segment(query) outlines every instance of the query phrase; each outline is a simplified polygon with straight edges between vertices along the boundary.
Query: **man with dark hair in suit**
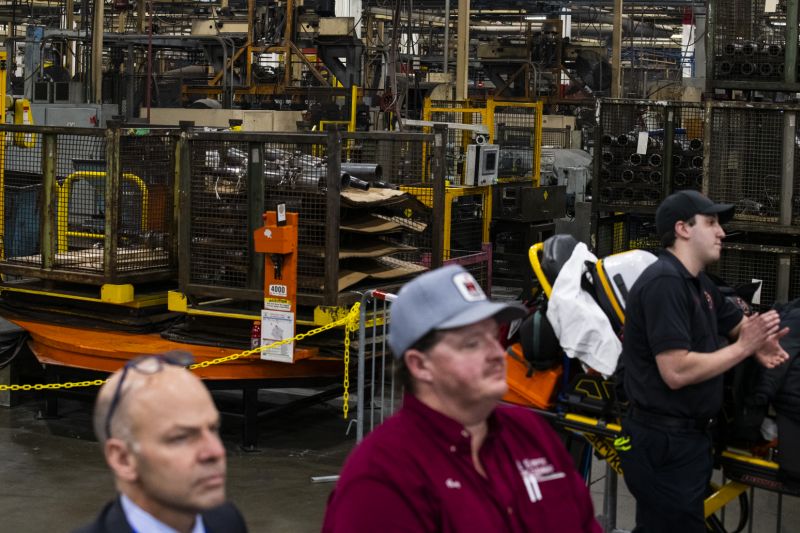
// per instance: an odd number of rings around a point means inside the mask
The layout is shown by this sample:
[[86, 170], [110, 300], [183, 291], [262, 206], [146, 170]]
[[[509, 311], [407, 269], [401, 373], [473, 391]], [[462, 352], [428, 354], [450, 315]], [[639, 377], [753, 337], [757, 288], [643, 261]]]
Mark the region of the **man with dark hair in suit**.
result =
[[207, 389], [197, 377], [184, 367], [191, 361], [188, 354], [168, 353], [133, 359], [121, 370], [112, 375], [99, 392], [94, 413], [94, 428], [114, 477], [119, 496], [106, 505], [93, 523], [80, 529], [76, 533], [126, 532], [189, 533], [246, 532], [247, 528], [239, 511], [225, 500], [226, 452], [218, 433], [220, 417]]

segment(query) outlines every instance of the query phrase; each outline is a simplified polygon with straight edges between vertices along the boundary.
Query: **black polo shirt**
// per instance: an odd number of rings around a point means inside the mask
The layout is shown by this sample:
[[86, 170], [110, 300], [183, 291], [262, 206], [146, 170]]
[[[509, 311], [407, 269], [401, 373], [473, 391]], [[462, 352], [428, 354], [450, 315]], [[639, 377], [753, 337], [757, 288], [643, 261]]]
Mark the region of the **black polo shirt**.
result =
[[665, 250], [660, 254], [659, 259], [647, 268], [634, 284], [627, 299], [623, 346], [624, 386], [631, 403], [647, 411], [664, 415], [687, 418], [715, 417], [721, 408], [723, 399], [723, 375], [696, 384], [689, 385], [676, 390], [670, 389], [661, 377], [656, 361], [656, 355], [669, 350], [682, 349], [703, 353], [713, 352], [724, 346], [719, 335], [726, 336], [743, 319], [741, 310], [722, 296], [711, 280], [702, 272], [696, 277], [692, 276], [674, 255]]

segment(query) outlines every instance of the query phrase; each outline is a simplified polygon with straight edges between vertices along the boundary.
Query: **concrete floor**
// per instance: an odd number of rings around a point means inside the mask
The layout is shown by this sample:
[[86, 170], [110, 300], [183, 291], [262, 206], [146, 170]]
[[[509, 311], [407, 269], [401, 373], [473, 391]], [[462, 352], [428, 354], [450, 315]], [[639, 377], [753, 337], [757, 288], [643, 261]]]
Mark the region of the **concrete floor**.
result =
[[[0, 530], [18, 532], [68, 531], [91, 520], [113, 493], [112, 481], [91, 431], [91, 406], [87, 401], [60, 399], [59, 419], [39, 420], [36, 415], [43, 402], [29, 395], [15, 408], [0, 408]], [[228, 453], [228, 491], [230, 499], [240, 507], [252, 532], [298, 533], [319, 531], [327, 497], [333, 485], [312, 483], [311, 476], [336, 475], [354, 442], [353, 434], [345, 436], [347, 424], [342, 418], [339, 404], [332, 402], [263, 421], [259, 433], [260, 452], [246, 453], [239, 450], [239, 421], [225, 418], [223, 425], [223, 435]], [[796, 498], [783, 497], [782, 505], [782, 527], [776, 531], [778, 495], [756, 490], [753, 532], [800, 532], [800, 507]], [[622, 530], [633, 528], [633, 500], [620, 479], [618, 493], [617, 527]], [[593, 471], [591, 490], [598, 516], [603, 511], [604, 466], [596, 461]], [[283, 403], [297, 391], [262, 392], [261, 399], [271, 403]], [[738, 505], [731, 505], [725, 520], [731, 525], [738, 519]]]

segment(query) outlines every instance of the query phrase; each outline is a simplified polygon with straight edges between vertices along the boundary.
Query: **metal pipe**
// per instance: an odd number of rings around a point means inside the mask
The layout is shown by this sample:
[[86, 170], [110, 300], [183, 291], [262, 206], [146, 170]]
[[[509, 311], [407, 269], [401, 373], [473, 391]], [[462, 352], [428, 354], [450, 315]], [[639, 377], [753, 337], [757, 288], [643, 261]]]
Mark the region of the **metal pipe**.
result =
[[[151, 92], [152, 70], [152, 63], [153, 59], [152, 54], [152, 13], [153, 5], [151, 1], [145, 5], [148, 5], [148, 45], [147, 52], [148, 56], [147, 60], [146, 89], [146, 105], [147, 111], [146, 116], [148, 124], [150, 123], [151, 113]], [[128, 102], [128, 107], [132, 107], [134, 102]]]
[[661, 165], [662, 163], [662, 156], [658, 153], [654, 153], [650, 155], [648, 160], [650, 165], [656, 167]]
[[757, 70], [755, 64], [749, 62], [745, 62], [740, 65], [740, 71], [743, 76], [750, 76], [754, 74]]
[[348, 176], [347, 183], [348, 186], [357, 189], [361, 190], [365, 190], [365, 191], [370, 189], [370, 182], [366, 181], [360, 179], [343, 173], [343, 177], [346, 175]]
[[381, 180], [383, 176], [381, 165], [372, 163], [347, 163], [343, 162], [341, 165], [342, 170], [348, 173], [352, 176], [368, 181]]
[[444, 39], [443, 62], [443, 73], [447, 74], [449, 66], [448, 64], [449, 56], [449, 43], [450, 9], [450, 0], [445, 0], [444, 31]]

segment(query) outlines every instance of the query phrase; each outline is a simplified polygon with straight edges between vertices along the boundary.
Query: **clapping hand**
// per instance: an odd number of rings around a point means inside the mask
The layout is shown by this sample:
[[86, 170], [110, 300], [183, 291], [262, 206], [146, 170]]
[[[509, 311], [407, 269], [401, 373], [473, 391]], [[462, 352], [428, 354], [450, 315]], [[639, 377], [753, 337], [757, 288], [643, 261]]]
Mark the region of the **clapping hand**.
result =
[[769, 336], [765, 342], [756, 350], [754, 355], [761, 365], [770, 369], [781, 365], [789, 359], [789, 355], [780, 345], [779, 340], [791, 331], [786, 326], [784, 328]]

